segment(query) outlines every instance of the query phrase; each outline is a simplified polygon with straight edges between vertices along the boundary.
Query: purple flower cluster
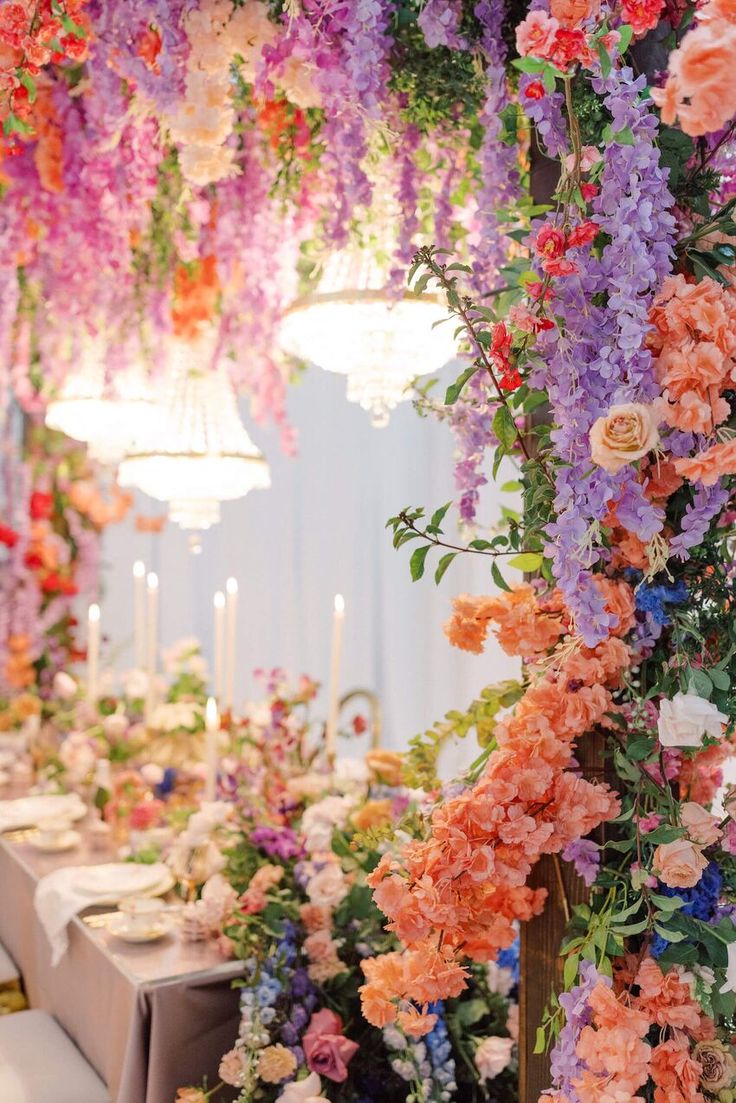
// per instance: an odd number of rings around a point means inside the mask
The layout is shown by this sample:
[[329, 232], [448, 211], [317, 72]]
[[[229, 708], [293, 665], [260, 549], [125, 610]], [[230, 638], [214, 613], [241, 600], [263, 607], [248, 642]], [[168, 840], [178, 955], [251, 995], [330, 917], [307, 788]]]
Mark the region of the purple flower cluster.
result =
[[589, 1004], [590, 994], [599, 982], [611, 987], [611, 980], [607, 977], [599, 974], [594, 964], [583, 960], [580, 965], [580, 973], [581, 983], [559, 996], [559, 1002], [566, 1015], [566, 1024], [561, 1030], [551, 1054], [550, 1063], [551, 1074], [554, 1087], [573, 1103], [579, 1103], [579, 1097], [573, 1086], [573, 1081], [578, 1078], [586, 1066], [577, 1056], [575, 1052], [577, 1043], [583, 1028], [592, 1022], [592, 1014]]
[[505, 0], [478, 0], [473, 11], [482, 29], [480, 41], [485, 59], [486, 95], [480, 118], [483, 131], [479, 156], [481, 171], [481, 186], [478, 196], [479, 241], [474, 252], [473, 265], [476, 288], [486, 293], [498, 285], [499, 271], [506, 259], [507, 243], [498, 221], [498, 208], [509, 205], [517, 195], [519, 183], [515, 148], [500, 141], [503, 128], [502, 110], [509, 104], [506, 71], [506, 51], [502, 34], [502, 26], [505, 13]]
[[275, 857], [285, 862], [304, 856], [304, 849], [294, 831], [289, 826], [275, 827], [263, 825], [253, 829], [250, 835], [250, 842], [271, 857]]
[[[605, 150], [600, 193], [594, 203], [594, 218], [610, 239], [599, 260], [584, 249], [575, 257], [579, 273], [556, 282], [553, 307], [560, 326], [540, 343], [547, 359], [536, 381], [547, 389], [553, 411], [553, 447], [563, 465], [556, 470], [556, 520], [547, 530], [555, 575], [585, 643], [593, 647], [616, 625], [590, 572], [602, 555], [596, 525], [604, 520], [612, 503], [617, 501], [620, 521], [646, 543], [662, 530], [663, 513], [647, 501], [631, 467], [612, 475], [592, 465], [588, 437], [594, 421], [620, 402], [651, 402], [659, 393], [646, 343], [649, 307], [655, 292], [669, 271], [674, 227], [671, 198], [655, 144], [657, 124], [648, 101], [639, 99], [646, 79], [636, 78], [628, 67], [593, 82], [613, 118], [614, 137]], [[619, 142], [615, 133], [625, 132]]]
[[427, 45], [431, 48], [442, 46], [458, 50], [467, 48], [467, 42], [459, 32], [462, 19], [462, 7], [461, 0], [427, 0], [418, 17], [417, 22], [423, 33]]
[[600, 847], [591, 839], [577, 839], [568, 844], [561, 855], [564, 860], [572, 862], [577, 873], [589, 888], [594, 883], [600, 864]]

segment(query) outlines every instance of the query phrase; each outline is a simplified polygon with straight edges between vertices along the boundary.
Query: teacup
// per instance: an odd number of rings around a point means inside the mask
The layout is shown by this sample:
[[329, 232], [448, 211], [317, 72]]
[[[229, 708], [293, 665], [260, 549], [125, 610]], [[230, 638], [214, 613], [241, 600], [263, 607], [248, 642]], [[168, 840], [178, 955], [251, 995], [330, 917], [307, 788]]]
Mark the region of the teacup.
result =
[[39, 819], [36, 824], [39, 835], [39, 842], [44, 846], [55, 846], [71, 828], [72, 822], [68, 816], [58, 815], [54, 816], [47, 816]]
[[164, 904], [157, 898], [138, 896], [131, 896], [120, 902], [119, 907], [120, 912], [125, 916], [127, 926], [130, 932], [142, 934], [156, 927], [162, 917]]

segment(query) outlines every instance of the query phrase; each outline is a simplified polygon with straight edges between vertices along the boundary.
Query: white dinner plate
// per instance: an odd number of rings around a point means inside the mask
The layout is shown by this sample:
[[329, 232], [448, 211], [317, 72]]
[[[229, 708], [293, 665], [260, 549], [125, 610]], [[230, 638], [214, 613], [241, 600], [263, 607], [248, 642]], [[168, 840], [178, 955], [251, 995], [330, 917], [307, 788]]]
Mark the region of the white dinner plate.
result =
[[55, 841], [51, 842], [44, 842], [39, 835], [29, 835], [26, 841], [30, 846], [39, 851], [45, 853], [60, 853], [78, 846], [81, 841], [82, 837], [80, 833], [74, 830], [69, 830], [59, 835]]
[[42, 818], [62, 817], [76, 821], [81, 819], [86, 815], [87, 807], [76, 794], [43, 794], [24, 797], [8, 801], [0, 801], [0, 831], [14, 830], [35, 825]]
[[164, 863], [147, 864], [119, 862], [86, 867], [80, 870], [74, 881], [74, 889], [81, 894], [95, 898], [113, 896], [117, 899], [132, 895], [145, 894], [158, 886], [170, 871]]

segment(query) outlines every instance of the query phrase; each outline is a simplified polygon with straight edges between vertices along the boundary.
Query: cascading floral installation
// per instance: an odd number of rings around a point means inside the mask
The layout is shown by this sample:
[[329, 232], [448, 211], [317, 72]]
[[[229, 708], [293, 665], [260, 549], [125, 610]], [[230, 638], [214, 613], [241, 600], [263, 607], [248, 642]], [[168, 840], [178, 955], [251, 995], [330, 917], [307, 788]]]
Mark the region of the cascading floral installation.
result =
[[123, 519], [133, 501], [114, 485], [109, 494], [104, 493], [83, 448], [36, 423], [29, 422], [20, 455], [14, 457], [6, 439], [3, 462], [3, 509], [0, 525], [0, 692], [24, 690], [33, 687], [45, 693], [50, 691], [55, 673], [85, 656], [76, 639], [75, 597], [96, 598], [99, 586], [100, 533], [109, 524]]
[[53, 395], [90, 343], [104, 337], [107, 375], [143, 362], [155, 376], [165, 368], [169, 335], [180, 328], [182, 273], [196, 287], [205, 268], [213, 278], [211, 299], [189, 304], [196, 317], [219, 328], [218, 354], [237, 386], [251, 397], [255, 418], [275, 420], [288, 450], [295, 444], [285, 415], [285, 390], [291, 368], [278, 346], [279, 321], [299, 290], [299, 269], [307, 280], [326, 254], [354, 237], [388, 258], [393, 283], [400, 282], [419, 237], [459, 246], [480, 265], [484, 279], [495, 281], [502, 253], [495, 211], [511, 192], [516, 150], [505, 145], [501, 116], [506, 99], [499, 4], [449, 5], [440, 0], [373, 0], [365, 3], [210, 0], [143, 3], [138, 0], [5, 0], [0, 6], [0, 40], [3, 216], [0, 237], [4, 305], [0, 329], [3, 383], [24, 400], [30, 376], [41, 380], [44, 399]]
[[[466, 332], [472, 362], [436, 408], [463, 436], [459, 507], [465, 522], [477, 514], [485, 450], [494, 450], [494, 478], [503, 459], [517, 464], [524, 511], [505, 509], [506, 525], [464, 544], [453, 544], [442, 529], [449, 503], [425, 519], [423, 509], [405, 509], [390, 521], [396, 547], [412, 540], [411, 577], [422, 577], [433, 549], [441, 553], [434, 575], [438, 583], [458, 554], [488, 555], [498, 596], [456, 598], [446, 632], [451, 644], [479, 654], [492, 627], [503, 650], [524, 660], [521, 682], [488, 688], [459, 723], [455, 714], [413, 744], [412, 770], [426, 775], [444, 736], [476, 725], [486, 749], [469, 774], [427, 816], [424, 835], [389, 849], [369, 879], [377, 901], [405, 948], [364, 963], [363, 1014], [376, 1024], [463, 990], [468, 961], [492, 961], [514, 938], [516, 924], [542, 913], [548, 889], [531, 888], [528, 877], [543, 854], [572, 864], [590, 890], [588, 902], [572, 908], [563, 951], [565, 992], [551, 1002], [537, 1042], [550, 1048], [553, 1103], [693, 1103], [732, 1098], [736, 1080], [731, 1024], [736, 1004], [736, 823], [729, 789], [723, 810], [714, 804], [733, 745], [735, 636], [733, 627], [734, 357], [736, 346], [736, 226], [728, 161], [734, 150], [733, 38], [736, 8], [726, 0], [694, 5], [567, 3], [534, 4], [515, 28], [518, 104], [558, 168], [548, 206], [507, 210], [510, 244], [502, 287], [488, 306], [469, 267], [435, 248], [419, 249], [409, 277], [416, 288], [444, 291], [451, 319]], [[669, 65], [651, 57], [648, 33], [668, 28]], [[577, 746], [601, 747], [594, 775], [580, 769]], [[522, 584], [507, 583], [501, 563], [535, 576]], [[669, 69], [650, 92], [642, 69]]]

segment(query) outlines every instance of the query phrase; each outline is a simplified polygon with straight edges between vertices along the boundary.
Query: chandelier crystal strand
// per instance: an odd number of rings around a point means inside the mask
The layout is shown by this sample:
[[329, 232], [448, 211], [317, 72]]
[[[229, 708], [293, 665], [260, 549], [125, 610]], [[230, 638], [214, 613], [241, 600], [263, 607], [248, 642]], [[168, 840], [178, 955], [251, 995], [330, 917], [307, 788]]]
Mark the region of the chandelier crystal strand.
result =
[[398, 295], [387, 288], [387, 270], [369, 253], [356, 247], [350, 247], [329, 257], [316, 290], [296, 301], [287, 312], [281, 327], [281, 344], [287, 352], [332, 372], [347, 375], [347, 397], [368, 411], [375, 427], [386, 426], [394, 406], [410, 396], [409, 386], [413, 379], [437, 371], [456, 355], [456, 347], [450, 326], [431, 327], [447, 316], [445, 307], [431, 295], [418, 296], [408, 292]]
[[160, 501], [168, 502], [170, 519], [185, 529], [205, 530], [220, 521], [220, 501], [238, 499], [253, 489], [268, 488], [271, 484], [268, 464], [249, 436], [240, 417], [235, 393], [225, 371], [211, 365], [211, 345], [200, 340], [195, 344], [176, 342], [174, 377], [162, 408], [160, 421], [153, 433], [142, 435], [134, 448], [119, 465], [120, 486], [134, 487]]

